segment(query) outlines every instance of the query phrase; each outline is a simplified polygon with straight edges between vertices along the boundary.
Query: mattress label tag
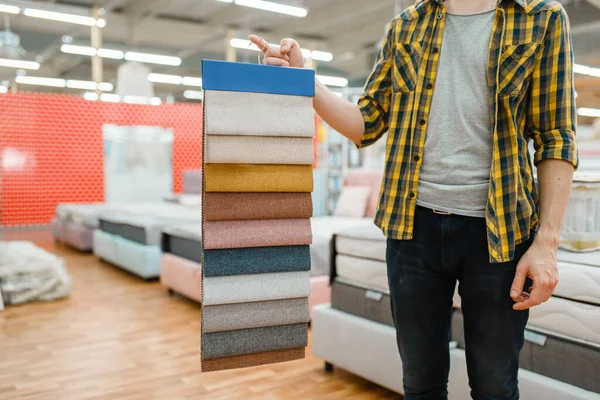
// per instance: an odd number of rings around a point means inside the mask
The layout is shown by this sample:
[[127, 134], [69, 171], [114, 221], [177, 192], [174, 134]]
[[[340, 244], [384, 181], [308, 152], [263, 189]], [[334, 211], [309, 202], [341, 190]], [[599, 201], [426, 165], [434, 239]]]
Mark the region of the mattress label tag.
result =
[[525, 330], [525, 333], [524, 337], [526, 341], [536, 344], [540, 346], [545, 346], [546, 340], [547, 340], [547, 336], [528, 330]]
[[377, 291], [368, 290], [365, 295], [366, 298], [372, 300], [377, 301], [381, 301], [381, 300], [383, 297], [382, 293], [376, 292]]

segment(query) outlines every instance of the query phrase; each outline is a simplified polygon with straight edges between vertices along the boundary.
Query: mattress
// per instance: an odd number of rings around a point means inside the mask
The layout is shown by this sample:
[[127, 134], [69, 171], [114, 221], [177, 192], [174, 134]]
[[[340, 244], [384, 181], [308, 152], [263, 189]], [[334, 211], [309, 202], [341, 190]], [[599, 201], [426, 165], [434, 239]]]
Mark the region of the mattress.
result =
[[75, 203], [64, 203], [58, 205], [56, 208], [56, 214], [61, 220], [68, 221], [85, 226], [89, 228], [98, 228], [98, 218], [101, 213], [114, 208], [116, 206], [111, 204], [101, 203], [77, 204]]
[[201, 265], [192, 261], [178, 257], [172, 254], [163, 254], [161, 258], [160, 280], [161, 284], [186, 297], [200, 303], [202, 299], [201, 292]]
[[163, 228], [162, 243], [162, 251], [165, 253], [170, 253], [177, 256], [194, 262], [201, 263], [201, 223], [192, 224], [169, 226]]
[[203, 306], [226, 304], [285, 299], [307, 297], [310, 295], [310, 272], [288, 272], [230, 276], [209, 277], [203, 278]]
[[389, 295], [385, 293], [354, 285], [338, 277], [333, 283], [331, 290], [331, 307], [337, 310], [341, 311], [376, 322], [391, 326], [394, 326]]
[[557, 255], [558, 261], [571, 262], [569, 263], [584, 264], [590, 266], [600, 267], [600, 251], [583, 253], [577, 253], [560, 249], [559, 248]]
[[188, 224], [193, 221], [201, 224], [201, 211], [172, 204], [165, 203], [160, 205], [156, 204], [149, 209], [144, 208], [129, 210], [121, 210], [104, 213], [99, 217], [100, 221], [100, 229], [108, 233], [120, 236], [134, 242], [142, 244], [157, 246], [161, 244], [161, 239], [162, 231], [164, 227], [176, 224]]
[[201, 199], [201, 195], [197, 194], [179, 194], [175, 193], [168, 196], [163, 199], [167, 202], [184, 206], [186, 206], [200, 210], [202, 204]]
[[371, 288], [385, 293], [389, 293], [387, 273], [387, 267], [385, 262], [371, 260], [343, 255], [336, 255], [336, 264], [337, 276], [365, 287]]
[[[328, 305], [321, 305], [313, 308], [312, 331], [313, 352], [316, 356], [398, 393], [403, 393], [402, 382], [402, 366], [396, 343], [396, 333], [394, 328], [380, 324], [333, 309]], [[600, 395], [527, 370], [521, 370], [519, 374], [519, 386], [522, 400], [600, 400]], [[464, 400], [470, 398], [470, 392], [466, 370], [466, 362], [465, 351], [455, 348], [450, 351], [451, 364], [448, 387], [450, 400]]]
[[600, 266], [592, 266], [588, 265], [571, 263], [559, 261], [558, 264], [560, 279], [553, 296], [587, 303], [600, 306]]
[[336, 234], [336, 252], [340, 254], [373, 260], [386, 261], [386, 254], [387, 240], [380, 228], [373, 224], [344, 230]]
[[159, 246], [147, 245], [143, 245], [116, 235], [111, 234], [101, 230], [94, 230], [94, 254], [102, 259], [126, 270], [145, 279], [155, 278], [159, 276], [161, 259], [161, 250]]
[[333, 235], [348, 229], [356, 227], [365, 227], [374, 225], [371, 218], [362, 218], [340, 217], [327, 216], [312, 218], [311, 222], [313, 237], [311, 248], [311, 254], [312, 276], [321, 276], [328, 275], [330, 271], [331, 255], [331, 240]]
[[[520, 364], [521, 368], [541, 374], [592, 392], [600, 393], [600, 381], [597, 374], [600, 369], [600, 346], [584, 344], [567, 339], [550, 335], [544, 335], [528, 330], [525, 334], [525, 340], [520, 358]], [[466, 345], [464, 335], [463, 314], [457, 309], [452, 316], [451, 334], [452, 340], [457, 342], [459, 348], [465, 349]]]
[[573, 338], [600, 345], [600, 307], [596, 305], [585, 304], [575, 301], [555, 297], [551, 297], [547, 302], [535, 307], [530, 310], [529, 326], [533, 328], [540, 328], [547, 331]]

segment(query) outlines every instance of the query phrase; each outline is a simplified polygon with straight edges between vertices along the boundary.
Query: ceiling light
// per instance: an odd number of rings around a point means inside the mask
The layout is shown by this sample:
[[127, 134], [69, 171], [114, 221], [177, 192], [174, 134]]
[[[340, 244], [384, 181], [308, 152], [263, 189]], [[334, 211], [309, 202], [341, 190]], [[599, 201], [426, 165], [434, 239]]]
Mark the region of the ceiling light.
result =
[[33, 70], [37, 70], [40, 68], [40, 64], [36, 62], [30, 61], [17, 60], [0, 58], [0, 67], [4, 67], [24, 69]]
[[85, 92], [83, 96], [85, 100], [94, 101], [98, 100], [98, 94], [94, 92]]
[[16, 76], [16, 82], [20, 84], [24, 84], [44, 86], [59, 87], [65, 87], [66, 83], [65, 79], [49, 78], [42, 77], [22, 76]]
[[581, 116], [593, 117], [597, 117], [600, 118], [600, 109], [584, 108], [579, 108], [578, 110], [578, 114]]
[[577, 64], [575, 64], [573, 68], [574, 72], [579, 74], [592, 76], [596, 77], [600, 77], [600, 68], [595, 68], [583, 65]]
[[151, 54], [134, 52], [125, 52], [125, 59], [129, 61], [134, 61], [148, 63], [159, 64], [164, 65], [177, 66], [181, 65], [181, 58], [177, 57], [160, 55]]
[[14, 14], [19, 14], [20, 10], [20, 8], [16, 6], [1, 4], [0, 5], [0, 12]]
[[179, 85], [181, 84], [183, 79], [181, 76], [164, 74], [150, 73], [148, 76], [148, 80], [151, 82], [158, 83], [162, 83]]
[[88, 56], [95, 56], [97, 53], [96, 49], [92, 47], [67, 44], [63, 44], [60, 49], [62, 53], [74, 54]]
[[289, 15], [297, 17], [306, 17], [309, 11], [305, 8], [277, 3], [269, 1], [261, 0], [234, 0], [234, 3], [237, 5], [259, 9], [267, 11]]
[[204, 95], [203, 91], [190, 90], [186, 90], [183, 94], [185, 98], [189, 99], [198, 100], [203, 100]]
[[115, 102], [120, 102], [120, 96], [116, 94], [102, 93], [100, 96], [100, 100], [106, 102], [112, 102], [117, 103]]
[[101, 18], [96, 21], [96, 26], [102, 28], [106, 26], [106, 20], [102, 18]]
[[[328, 52], [320, 51], [316, 50], [314, 51], [308, 50], [310, 49], [300, 48], [304, 58], [312, 58], [315, 60], [328, 62], [333, 60], [333, 54]], [[244, 39], [236, 38], [230, 39], [230, 45], [235, 48], [249, 50], [258, 51], [262, 51], [255, 44], [248, 40]], [[279, 45], [271, 44], [269, 45], [277, 48], [281, 47]]]
[[145, 96], [137, 96], [129, 95], [123, 97], [123, 101], [126, 103], [133, 104], [144, 104], [159, 105], [163, 102], [158, 97], [154, 97], [150, 98]]
[[101, 48], [97, 50], [97, 55], [103, 58], [105, 58], [121, 60], [124, 58], [124, 53], [123, 51], [110, 49]]
[[183, 77], [182, 82], [183, 85], [190, 86], [194, 86], [201, 87], [202, 85], [202, 78], [185, 76], [187, 77]]
[[319, 51], [314, 51], [310, 52], [310, 57], [315, 60], [329, 62], [333, 60], [333, 54], [329, 52]]
[[74, 89], [91, 90], [96, 90], [98, 89], [102, 91], [112, 91], [114, 87], [111, 83], [106, 82], [102, 82], [98, 84], [92, 81], [74, 80], [66, 80], [66, 87]]
[[92, 17], [87, 16], [63, 13], [44, 10], [31, 8], [26, 8], [22, 13], [26, 16], [50, 20], [56, 21], [76, 24], [90, 26], [104, 26], [105, 22], [103, 23], [98, 20]]
[[0, 86], [0, 93], [2, 94], [7, 93], [8, 89], [6, 86]]
[[348, 86], [348, 81], [346, 78], [317, 75], [316, 78], [323, 84], [329, 86], [341, 87], [345, 87]]

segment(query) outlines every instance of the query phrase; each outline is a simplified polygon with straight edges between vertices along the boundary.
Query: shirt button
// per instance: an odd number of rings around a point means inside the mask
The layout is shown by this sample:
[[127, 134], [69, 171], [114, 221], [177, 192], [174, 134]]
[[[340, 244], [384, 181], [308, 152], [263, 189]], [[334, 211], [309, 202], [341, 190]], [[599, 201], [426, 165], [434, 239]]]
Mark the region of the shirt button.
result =
[[419, 121], [420, 125], [425, 125], [426, 124], [426, 120], [424, 119], [422, 119]]
[[434, 49], [433, 47], [433, 52], [434, 54], [439, 52], [439, 48], [435, 47]]
[[432, 83], [428, 83], [426, 87], [429, 91], [430, 90], [433, 89], [433, 85]]
[[415, 198], [415, 193], [413, 192], [412, 191], [409, 195], [409, 197], [412, 198], [410, 199]]
[[420, 157], [419, 155], [415, 155], [413, 159], [414, 159], [415, 163], [416, 162], [420, 161]]
[[443, 18], [443, 14], [441, 13], [439, 13], [437, 17], [438, 19], [439, 20]]

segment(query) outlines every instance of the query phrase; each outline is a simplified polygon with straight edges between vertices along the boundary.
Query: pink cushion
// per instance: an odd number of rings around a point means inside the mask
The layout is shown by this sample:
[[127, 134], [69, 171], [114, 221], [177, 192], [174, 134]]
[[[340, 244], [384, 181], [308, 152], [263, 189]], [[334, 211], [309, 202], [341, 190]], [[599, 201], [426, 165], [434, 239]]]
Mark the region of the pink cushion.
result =
[[369, 186], [345, 186], [342, 190], [338, 200], [333, 215], [339, 217], [352, 217], [361, 218], [365, 216], [370, 193], [371, 190]]
[[326, 276], [311, 277], [310, 281], [311, 285], [311, 293], [309, 297], [309, 305], [311, 312], [313, 307], [317, 305], [322, 304], [329, 303], [331, 298], [331, 290], [329, 284], [329, 275], [324, 275]]
[[202, 278], [201, 265], [199, 264], [171, 254], [166, 253], [162, 255], [160, 276], [160, 280], [163, 285], [182, 295], [198, 302], [202, 302], [201, 289], [201, 282]]
[[372, 171], [357, 169], [353, 169], [347, 173], [345, 181], [345, 186], [369, 186], [371, 191], [367, 203], [367, 207], [365, 215], [367, 217], [375, 217], [377, 207], [379, 202], [379, 196], [383, 178], [383, 171]]

